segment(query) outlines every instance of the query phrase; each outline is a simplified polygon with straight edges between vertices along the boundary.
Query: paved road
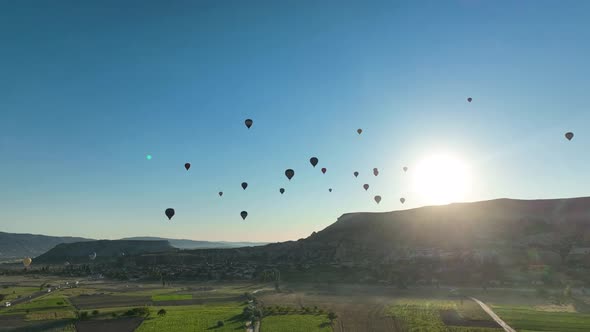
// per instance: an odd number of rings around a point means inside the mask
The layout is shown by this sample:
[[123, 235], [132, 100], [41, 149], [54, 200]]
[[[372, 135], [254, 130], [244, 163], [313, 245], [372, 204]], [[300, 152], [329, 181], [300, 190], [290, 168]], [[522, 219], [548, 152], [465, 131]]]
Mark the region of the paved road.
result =
[[[10, 302], [12, 306], [26, 302], [35, 299], [44, 295], [48, 294], [47, 290], [42, 290], [44, 291], [39, 291], [32, 294], [8, 301], [9, 302]], [[64, 284], [60, 284], [60, 290], [55, 287], [51, 287], [51, 292], [59, 291], [65, 287], [67, 287], [65, 283]], [[0, 306], [0, 310], [5, 308], [5, 302], [7, 301], [2, 301]]]
[[481, 301], [475, 298], [471, 297], [472, 300], [479, 304], [482, 309], [491, 316], [494, 321], [500, 325], [506, 332], [517, 332], [507, 324], [498, 316], [493, 312], [491, 308]]

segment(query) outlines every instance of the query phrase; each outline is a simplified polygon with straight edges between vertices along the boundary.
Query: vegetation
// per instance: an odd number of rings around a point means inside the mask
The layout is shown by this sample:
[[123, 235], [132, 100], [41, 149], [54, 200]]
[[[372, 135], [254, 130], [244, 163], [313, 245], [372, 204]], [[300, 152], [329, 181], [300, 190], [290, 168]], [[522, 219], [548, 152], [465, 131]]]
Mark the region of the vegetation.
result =
[[[178, 332], [206, 331], [214, 327], [216, 332], [227, 332], [239, 330], [243, 330], [243, 325], [244, 321], [241, 317], [243, 306], [236, 303], [230, 303], [226, 304], [204, 305], [182, 306], [171, 306], [165, 307], [166, 315], [153, 319], [148, 319], [144, 321], [136, 331], [139, 332], [150, 332], [148, 331], [161, 332], [171, 331]], [[216, 326], [218, 321], [224, 322], [224, 325], [220, 327]]]
[[332, 331], [329, 321], [324, 316], [314, 315], [306, 315], [292, 314], [294, 315], [274, 316], [265, 317], [261, 326], [261, 331], [267, 332], [301, 331], [312, 332], [325, 332]]
[[172, 301], [185, 300], [189, 300], [193, 298], [191, 294], [163, 294], [161, 295], [153, 295], [152, 298], [153, 301]]
[[166, 310], [162, 308], [163, 309], [160, 309], [157, 313], [158, 316], [165, 316], [166, 314]]
[[543, 331], [577, 332], [588, 331], [590, 326], [590, 314], [585, 314], [565, 312], [556, 312], [538, 311], [528, 307], [498, 306], [494, 306], [493, 309], [504, 321], [512, 327], [518, 330]]

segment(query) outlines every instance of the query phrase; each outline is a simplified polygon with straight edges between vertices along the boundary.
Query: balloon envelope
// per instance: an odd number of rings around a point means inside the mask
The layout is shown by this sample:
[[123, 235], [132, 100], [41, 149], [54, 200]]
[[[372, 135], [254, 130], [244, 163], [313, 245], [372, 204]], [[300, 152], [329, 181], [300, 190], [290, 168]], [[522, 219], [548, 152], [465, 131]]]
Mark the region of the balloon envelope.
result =
[[362, 129], [358, 128], [360, 129], [357, 129], [357, 133], [360, 135], [362, 133]]
[[23, 265], [26, 267], [28, 267], [30, 264], [31, 266], [32, 260], [30, 257], [27, 257], [23, 259]]
[[470, 97], [468, 98], [467, 99], [468, 102], [472, 102], [472, 98]]
[[404, 172], [406, 172], [408, 168], [407, 167], [403, 167]]
[[284, 188], [280, 188], [280, 190], [279, 190], [281, 194], [284, 194], [285, 190]]
[[290, 180], [291, 180], [295, 173], [294, 170], [290, 169], [287, 169], [285, 172], [286, 177]]
[[332, 188], [329, 188], [329, 192], [332, 192]]
[[374, 199], [377, 203], [378, 204], [379, 204], [381, 200], [381, 196], [378, 195], [374, 197]]
[[223, 192], [220, 191], [218, 194], [221, 198], [222, 194], [223, 196]]
[[358, 177], [359, 173], [359, 172], [356, 171], [353, 173], [355, 177]]
[[324, 175], [325, 174], [327, 170], [326, 168], [322, 168], [321, 171]]
[[243, 219], [244, 221], [248, 215], [249, 214], [245, 211], [242, 211], [240, 214]]
[[310, 162], [313, 167], [315, 167], [318, 163], [319, 162], [318, 158], [314, 157], [312, 157], [311, 159], [310, 157]]
[[249, 185], [245, 182], [244, 181], [241, 185], [241, 187], [245, 190], [248, 186]]
[[169, 219], [170, 221], [171, 219], [175, 214], [175, 210], [171, 208], [169, 208], [165, 210], [165, 214]]
[[565, 134], [565, 137], [569, 140], [571, 140], [574, 136], [575, 135], [571, 132], [569, 132]]
[[405, 198], [400, 198], [400, 202], [403, 204], [405, 202]]
[[249, 129], [252, 125], [253, 124], [253, 120], [249, 119], [246, 119], [245, 122], [246, 127]]
[[364, 184], [363, 187], [366, 191], [369, 189], [369, 185], [368, 184]]
[[185, 163], [185, 169], [188, 171], [190, 169], [191, 165], [190, 163]]
[[97, 255], [96, 252], [93, 252], [93, 253], [89, 255], [89, 257], [92, 261], [93, 260], [95, 259]]

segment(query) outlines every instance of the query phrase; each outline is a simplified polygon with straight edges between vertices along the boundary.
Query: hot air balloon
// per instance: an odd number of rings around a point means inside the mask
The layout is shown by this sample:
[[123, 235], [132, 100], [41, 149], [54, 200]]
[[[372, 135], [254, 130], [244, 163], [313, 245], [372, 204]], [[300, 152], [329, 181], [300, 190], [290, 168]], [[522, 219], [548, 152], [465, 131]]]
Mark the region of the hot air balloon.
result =
[[379, 204], [381, 200], [381, 196], [378, 195], [374, 197], [374, 201], [375, 200], [377, 204]]
[[404, 172], [407, 172], [408, 167], [403, 167]]
[[252, 125], [253, 123], [253, 120], [249, 119], [246, 119], [245, 122], [246, 127], [247, 127], [249, 130]]
[[567, 132], [565, 135], [566, 138], [571, 141], [571, 140], [574, 136], [575, 135], [571, 132]]
[[190, 163], [185, 163], [185, 165], [184, 165], [186, 170], [188, 171], [190, 169], [191, 165]]
[[332, 192], [332, 188], [329, 188], [329, 192]]
[[280, 190], [279, 190], [281, 194], [284, 194], [285, 190], [284, 188], [280, 188]]
[[364, 184], [363, 187], [366, 191], [369, 189], [369, 184]]
[[376, 176], [378, 176], [379, 172], [377, 168], [374, 168], [373, 170], [373, 174]]
[[223, 196], [223, 192], [220, 191], [218, 194], [221, 198], [222, 194]]
[[311, 159], [310, 157], [310, 162], [313, 167], [315, 167], [318, 163], [319, 161], [317, 157], [312, 157]]
[[290, 169], [287, 169], [285, 172], [286, 178], [287, 176], [288, 180], [291, 180], [292, 179], [295, 173], [294, 170]]
[[94, 252], [89, 255], [90, 260], [95, 260], [95, 259], [97, 256], [96, 252]]
[[24, 267], [29, 267], [31, 265], [32, 261], [33, 260], [29, 257], [27, 257], [23, 259], [23, 263]]
[[403, 204], [405, 202], [405, 198], [401, 197], [403, 198], [400, 198], [400, 202]]
[[171, 219], [175, 214], [175, 210], [171, 208], [169, 208], [165, 210], [165, 214], [169, 219], [170, 221]]
[[248, 215], [249, 214], [245, 211], [242, 211], [240, 214], [243, 219], [244, 221]]
[[470, 97], [468, 97], [467, 100], [468, 102], [472, 102], [472, 98]]
[[363, 130], [359, 128], [358, 130], [357, 128], [357, 133], [360, 135], [361, 134]]
[[355, 177], [358, 177], [359, 173], [359, 172], [356, 171], [353, 173]]
[[326, 168], [322, 168], [321, 171], [324, 175], [325, 174], [327, 170]]
[[248, 183], [244, 182], [241, 184], [241, 186], [245, 191], [248, 186]]

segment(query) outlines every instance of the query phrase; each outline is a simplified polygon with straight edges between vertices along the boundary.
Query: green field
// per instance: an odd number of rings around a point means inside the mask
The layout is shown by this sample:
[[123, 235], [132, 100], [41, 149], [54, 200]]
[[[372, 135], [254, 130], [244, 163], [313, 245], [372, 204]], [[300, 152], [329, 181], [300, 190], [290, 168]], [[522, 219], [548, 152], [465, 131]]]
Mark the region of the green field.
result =
[[39, 287], [9, 287], [5, 288], [1, 288], [0, 290], [0, 294], [6, 295], [4, 301], [11, 301], [19, 297], [19, 296], [24, 297], [39, 291]]
[[493, 311], [504, 320], [508, 324], [519, 331], [568, 332], [585, 332], [590, 331], [590, 314], [585, 314], [565, 312], [554, 312], [538, 311], [528, 307], [493, 306]]
[[[163, 307], [167, 312], [166, 316], [158, 317], [157, 313], [160, 307], [154, 307], [149, 318], [145, 320], [135, 332], [145, 332], [149, 331], [160, 332], [168, 331], [183, 332], [204, 331], [209, 329], [217, 331], [230, 331], [243, 330], [244, 321], [240, 318], [243, 309], [243, 305], [235, 303], [229, 304], [202, 305], [184, 306], [169, 306]], [[224, 321], [224, 326], [220, 328], [215, 328], [218, 321]]]
[[192, 294], [164, 294], [162, 295], [153, 295], [152, 297], [152, 301], [168, 301], [185, 300], [189, 300], [193, 298]]
[[332, 331], [329, 320], [326, 317], [326, 315], [295, 315], [280, 315], [265, 317], [262, 321], [260, 329], [261, 332], [296, 332], [300, 331], [313, 332], [327, 332]]

